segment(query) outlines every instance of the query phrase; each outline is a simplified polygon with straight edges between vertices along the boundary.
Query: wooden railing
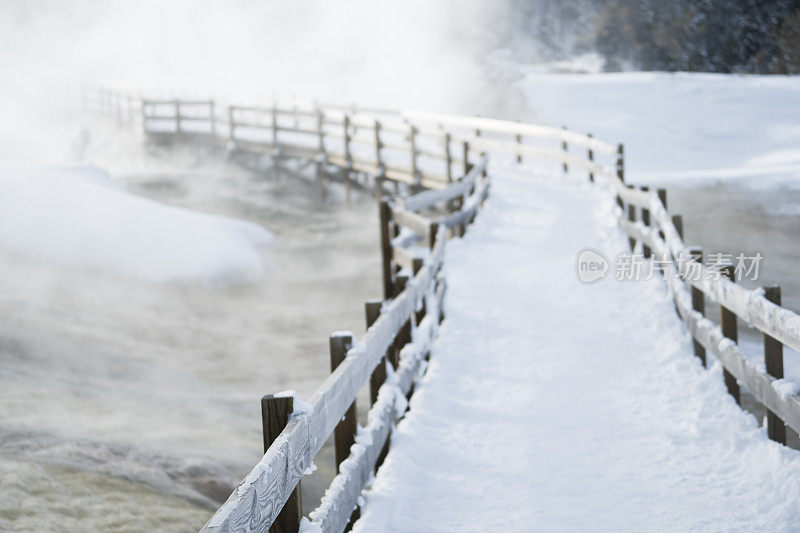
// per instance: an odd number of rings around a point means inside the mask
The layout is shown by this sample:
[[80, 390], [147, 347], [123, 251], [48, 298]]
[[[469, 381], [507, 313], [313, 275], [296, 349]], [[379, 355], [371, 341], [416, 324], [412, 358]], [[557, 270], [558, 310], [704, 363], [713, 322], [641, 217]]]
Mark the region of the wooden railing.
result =
[[[296, 532], [301, 517], [299, 481], [329, 435], [334, 434], [338, 474], [310, 519], [325, 532], [341, 532], [357, 515], [358, 496], [385, 456], [392, 427], [403, 411], [442, 320], [446, 283], [442, 268], [447, 235], [463, 235], [489, 193], [488, 158], [545, 159], [558, 163], [565, 173], [577, 167], [608, 190], [617, 203], [618, 223], [628, 233], [632, 250], [639, 243], [645, 256], [669, 257], [664, 274], [678, 313], [695, 339], [695, 353], [705, 361], [705, 350], [712, 352], [724, 366], [729, 390], [738, 398], [738, 382], [742, 383], [768, 409], [769, 437], [785, 443], [784, 423], [800, 431], [800, 401], [796, 395], [784, 395], [772, 385], [782, 376], [782, 345], [800, 352], [800, 316], [780, 306], [780, 290], [748, 291], [728, 280], [702, 275], [700, 281], [689, 281], [689, 269], [707, 270], [695, 260], [702, 253], [683, 244], [682, 220], [666, 211], [666, 192], [637, 189], [625, 183], [624, 148], [564, 129], [499, 120], [417, 111], [392, 111], [328, 105], [219, 106], [213, 100], [140, 100], [142, 130], [152, 138], [208, 138], [230, 150], [272, 154], [274, 158], [297, 157], [316, 162], [318, 170], [330, 165], [349, 182], [353, 175], [369, 176], [382, 195], [393, 181], [394, 193], [380, 198], [380, 227], [384, 299], [366, 303], [367, 332], [357, 344], [350, 333], [330, 336], [332, 373], [314, 394], [307, 409], [297, 409], [291, 397], [268, 395], [262, 399], [265, 455], [204, 527], [205, 532], [253, 531]], [[736, 315], [764, 333], [766, 373], [750, 365], [737, 346]], [[357, 393], [369, 381], [371, 406], [367, 426], [357, 433], [355, 402]], [[705, 297], [721, 304], [721, 326], [703, 316]], [[121, 98], [101, 93], [106, 113]]]
[[[667, 209], [666, 190], [649, 191], [646, 187], [637, 189], [626, 185], [616, 175], [604, 173], [616, 192], [622, 208], [618, 213], [619, 223], [630, 237], [631, 247], [641, 242], [644, 255], [658, 258], [664, 269], [664, 277], [671, 291], [677, 310], [693, 337], [695, 354], [706, 364], [706, 351], [712, 353], [723, 366], [725, 383], [731, 395], [740, 403], [739, 384], [743, 384], [753, 397], [767, 409], [768, 436], [786, 445], [785, 425], [800, 432], [800, 398], [794, 394], [786, 394], [773, 385], [783, 377], [783, 345], [800, 353], [800, 315], [780, 306], [780, 287], [755, 290], [747, 290], [735, 284], [733, 265], [723, 265], [721, 277], [702, 264], [702, 249], [686, 247], [683, 240], [683, 224], [680, 216], [671, 216]], [[764, 370], [752, 365], [738, 346], [737, 317], [759, 330], [764, 336]], [[719, 326], [705, 316], [705, 299], [718, 303], [720, 310]]]

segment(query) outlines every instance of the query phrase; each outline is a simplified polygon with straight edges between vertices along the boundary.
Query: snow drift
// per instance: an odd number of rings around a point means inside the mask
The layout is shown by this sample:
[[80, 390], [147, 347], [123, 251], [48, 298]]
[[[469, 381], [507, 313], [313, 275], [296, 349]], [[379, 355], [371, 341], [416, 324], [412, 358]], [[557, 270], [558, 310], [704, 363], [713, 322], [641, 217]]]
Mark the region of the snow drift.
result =
[[88, 166], [42, 166], [0, 163], [0, 250], [11, 255], [73, 268], [99, 269], [116, 274], [154, 281], [187, 280], [215, 283], [252, 282], [264, 274], [265, 262], [260, 247], [271, 240], [271, 233], [251, 223], [165, 205], [126, 192], [112, 181], [103, 170]]

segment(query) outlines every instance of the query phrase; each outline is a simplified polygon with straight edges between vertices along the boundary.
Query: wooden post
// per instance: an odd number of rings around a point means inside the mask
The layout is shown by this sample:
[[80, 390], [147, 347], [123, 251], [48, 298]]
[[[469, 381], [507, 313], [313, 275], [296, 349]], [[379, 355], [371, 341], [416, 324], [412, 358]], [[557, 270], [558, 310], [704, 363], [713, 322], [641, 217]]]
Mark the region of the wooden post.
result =
[[391, 206], [387, 198], [383, 198], [380, 203], [379, 212], [380, 237], [381, 245], [383, 276], [384, 299], [387, 300], [394, 296], [394, 286], [392, 266], [392, 245], [389, 225], [391, 220]]
[[344, 152], [346, 163], [347, 171], [352, 167], [352, 155], [350, 149], [350, 119], [349, 115], [345, 114], [343, 118], [343, 132]]
[[[565, 152], [565, 156], [568, 152], [568, 145], [566, 141], [567, 140], [562, 140], [561, 146], [562, 150]], [[568, 171], [568, 165], [566, 161], [567, 160], [564, 160], [563, 165], [563, 172], [566, 174]], [[562, 129], [565, 133], [567, 131], [567, 127], [562, 125]]]
[[215, 101], [210, 99], [209, 104], [209, 111], [210, 129], [210, 133], [212, 137], [216, 138], [216, 124], [215, 105]]
[[[419, 326], [426, 314], [426, 303], [425, 298], [423, 295], [422, 305], [419, 311], [415, 311], [414, 316], [416, 325]], [[415, 277], [424, 266], [424, 260], [420, 257], [414, 257], [412, 260], [412, 268], [413, 274]]]
[[435, 246], [437, 234], [439, 229], [439, 222], [432, 221], [429, 226], [429, 235], [428, 239], [429, 243], [429, 247], [432, 251]]
[[[697, 312], [702, 316], [705, 316], [705, 296], [703, 292], [692, 284], [692, 280], [688, 280], [691, 285], [691, 291], [692, 309]], [[698, 341], [693, 339], [694, 354], [700, 359], [703, 366], [706, 367], [706, 350]], [[702, 264], [703, 260], [703, 255], [702, 248], [698, 247], [693, 247], [689, 249], [691, 257], [693, 258], [695, 263]]]
[[[783, 344], [776, 339], [764, 333], [764, 359], [767, 373], [778, 380], [784, 377], [783, 353]], [[768, 409], [767, 412], [767, 426], [769, 438], [786, 445], [786, 428], [784, 422], [774, 413]], [[764, 298], [774, 304], [781, 306], [781, 291], [779, 286], [764, 287]]]
[[[642, 222], [646, 227], [650, 228], [650, 213], [649, 209], [642, 208], [641, 211]], [[645, 258], [651, 258], [651, 249], [647, 245], [643, 245], [643, 253]], [[649, 186], [642, 186], [641, 190], [645, 192], [649, 191]]]
[[463, 152], [464, 174], [468, 174], [472, 167], [472, 166], [469, 162], [469, 151], [470, 149], [468, 141], [463, 141], [462, 146]]
[[[667, 193], [666, 189], [662, 188], [658, 188], [656, 191], [659, 199], [663, 207], [667, 210]], [[658, 234], [661, 239], [665, 239], [665, 235], [662, 229], [659, 229]]]
[[[261, 400], [263, 438], [264, 442], [264, 454], [276, 439], [287, 425], [293, 410], [293, 397], [276, 397], [272, 395], [265, 395]], [[269, 533], [294, 533], [299, 529], [302, 513], [301, 486], [299, 482], [269, 529]]]
[[[384, 356], [373, 371], [370, 378], [370, 401], [372, 406], [376, 402], [379, 390], [386, 380], [386, 357]], [[377, 300], [372, 300], [365, 303], [366, 324], [368, 330], [380, 316], [383, 301]]]
[[[522, 142], [522, 138], [521, 134], [516, 134], [515, 136], [515, 140], [517, 144], [521, 149]], [[521, 151], [518, 151], [516, 157], [517, 163], [522, 163], [522, 155]]]
[[229, 142], [232, 143], [235, 141], [235, 133], [234, 110], [234, 106], [230, 105], [228, 107], [228, 113], [229, 133], [228, 131]]
[[453, 183], [452, 161], [451, 146], [450, 148], [451, 140], [451, 133], [444, 133], [444, 145], [446, 168], [447, 183]]
[[419, 186], [421, 182], [421, 176], [418, 168], [417, 153], [417, 143], [416, 139], [417, 133], [417, 127], [410, 125], [409, 135], [410, 151], [410, 158], [411, 172], [414, 183], [415, 186]]
[[[590, 146], [590, 148], [588, 148], [588, 159], [592, 164], [594, 161], [594, 155], [593, 151]], [[594, 174], [590, 169], [589, 174], [589, 178], [590, 182], [594, 182]], [[588, 133], [586, 137], [592, 138], [594, 138], [593, 137], [592, 133]]]
[[[617, 157], [616, 164], [617, 176], [623, 184], [625, 182], [624, 161], [624, 147], [621, 142], [617, 147]], [[622, 208], [622, 199], [617, 195], [617, 204]]]
[[[737, 325], [737, 317], [733, 312], [720, 305], [720, 322], [723, 336], [735, 342], [738, 342]], [[733, 396], [736, 402], [740, 404], [740, 389], [735, 377], [726, 369], [723, 369], [725, 384], [729, 393]], [[723, 267], [722, 273], [729, 281], [734, 282], [734, 269], [733, 265], [727, 265]]]
[[[627, 206], [628, 221], [632, 222], [636, 222], [636, 206], [630, 202]], [[629, 245], [632, 253], [636, 245], [636, 241], [633, 237], [629, 237]], [[632, 186], [628, 184], [627, 188], [632, 188]]]
[[180, 101], [175, 99], [174, 103], [175, 109], [176, 131], [176, 135], [180, 135], [181, 131], [181, 122]]
[[[411, 341], [411, 333], [412, 327], [410, 315], [408, 319], [398, 332], [395, 342], [395, 348], [391, 357], [393, 367], [397, 370], [400, 360], [400, 353], [402, 349], [407, 343]], [[394, 296], [397, 296], [404, 291], [409, 282], [409, 278], [408, 275], [402, 274], [397, 276]]]
[[673, 215], [672, 218], [672, 223], [682, 241], [684, 239], [684, 235], [682, 217], [681, 215]]
[[[336, 427], [334, 433], [336, 465], [337, 473], [341, 464], [350, 454], [350, 448], [355, 442], [356, 428], [357, 424], [356, 411], [356, 402], [355, 399], [346, 412], [343, 418]], [[352, 347], [353, 337], [349, 334], [342, 334], [338, 333], [330, 336], [330, 355], [331, 371], [333, 371], [345, 360], [348, 350]]]
[[275, 100], [272, 101], [271, 116], [271, 124], [272, 134], [273, 148], [277, 150], [278, 144], [278, 115], [277, 104]]
[[316, 112], [316, 125], [318, 140], [318, 150], [320, 154], [324, 157], [326, 157], [326, 151], [324, 139], [324, 114], [319, 108], [315, 108]]
[[382, 150], [383, 144], [382, 144], [380, 135], [381, 129], [381, 123], [376, 119], [374, 122], [374, 132], [375, 154], [376, 167], [379, 169], [380, 174], [383, 167], [382, 154]]

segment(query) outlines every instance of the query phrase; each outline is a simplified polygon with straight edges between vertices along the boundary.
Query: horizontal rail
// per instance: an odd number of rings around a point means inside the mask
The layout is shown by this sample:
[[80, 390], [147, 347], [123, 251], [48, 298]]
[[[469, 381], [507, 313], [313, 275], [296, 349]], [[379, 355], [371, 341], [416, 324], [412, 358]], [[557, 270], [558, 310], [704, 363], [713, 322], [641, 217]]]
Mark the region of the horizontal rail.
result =
[[355, 507], [362, 491], [372, 474], [376, 463], [391, 431], [392, 424], [399, 416], [397, 404], [405, 402], [405, 397], [408, 393], [419, 370], [424, 357], [429, 351], [438, 330], [439, 307], [444, 293], [444, 285], [437, 288], [436, 297], [428, 300], [434, 304], [414, 333], [413, 341], [404, 347], [400, 355], [400, 364], [397, 370], [380, 389], [378, 399], [368, 414], [368, 423], [363, 429], [362, 437], [358, 438], [351, 449], [351, 454], [340, 466], [340, 472], [324, 495], [320, 504], [310, 515], [313, 524], [318, 525], [323, 533], [337, 533], [343, 531], [347, 525], [351, 510]]
[[[800, 316], [792, 311], [768, 301], [758, 291], [748, 290], [726, 279], [713, 276], [704, 265], [694, 267], [699, 271], [698, 280], [690, 280], [692, 284], [715, 301], [728, 309], [763, 333], [770, 335], [795, 351], [800, 352]], [[664, 233], [667, 250], [674, 258], [690, 256], [690, 252], [681, 239], [668, 213], [655, 192], [638, 190], [626, 187], [615, 177], [613, 183], [617, 192], [624, 202], [649, 210], [655, 227]], [[630, 222], [622, 225], [628, 231]]]
[[322, 384], [310, 399], [311, 413], [293, 417], [259, 463], [244, 479], [226, 502], [202, 529], [207, 532], [228, 532], [244, 530], [265, 531], [275, 518], [327, 438], [342, 418], [360, 389], [366, 382], [397, 334], [413, 312], [442, 264], [445, 238], [439, 238], [431, 254], [429, 262], [415, 275], [411, 284], [386, 306], [385, 310], [367, 331], [361, 343], [349, 351], [345, 359]]
[[480, 205], [487, 197], [489, 189], [489, 181], [481, 180], [477, 182], [474, 192], [466, 200], [460, 210], [450, 215], [441, 218], [438, 222], [448, 228], [464, 224], [474, 218]]
[[[800, 399], [793, 395], [782, 395], [773, 386], [776, 379], [752, 366], [733, 340], [725, 338], [720, 327], [692, 309], [690, 297], [681, 275], [671, 262], [664, 266], [667, 271], [666, 280], [675, 300], [679, 313], [693, 337], [705, 348], [715, 355], [720, 362], [736, 379], [744, 384], [756, 400], [764, 405], [794, 430], [800, 432]], [[656, 229], [646, 227], [640, 223], [630, 222], [620, 215], [617, 221], [628, 235], [650, 246], [655, 253], [662, 255], [671, 253], [665, 241], [659, 237]], [[727, 281], [728, 284], [754, 297], [753, 291], [746, 291]], [[720, 303], [735, 312], [729, 305], [730, 301]], [[794, 314], [787, 310], [779, 308], [789, 313]]]
[[401, 199], [402, 207], [410, 211], [419, 211], [440, 202], [454, 199], [464, 195], [468, 192], [474, 184], [476, 179], [486, 168], [488, 163], [488, 159], [484, 157], [460, 180], [456, 182], [444, 189], [438, 190], [427, 190], [412, 196], [405, 197]]
[[593, 138], [566, 130], [552, 127], [495, 119], [464, 116], [432, 112], [411, 110], [400, 112], [403, 117], [411, 121], [425, 121], [445, 125], [472, 129], [489, 132], [493, 132], [531, 137], [556, 139], [587, 148], [604, 154], [614, 154], [617, 148], [613, 145]]

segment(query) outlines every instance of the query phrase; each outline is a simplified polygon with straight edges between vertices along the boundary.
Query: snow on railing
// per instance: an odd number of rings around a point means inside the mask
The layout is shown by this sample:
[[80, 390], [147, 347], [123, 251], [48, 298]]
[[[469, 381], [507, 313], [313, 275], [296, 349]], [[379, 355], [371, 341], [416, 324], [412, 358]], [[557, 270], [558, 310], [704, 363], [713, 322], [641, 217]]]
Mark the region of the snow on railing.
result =
[[[446, 284], [441, 268], [447, 235], [463, 235], [489, 192], [488, 160], [496, 154], [556, 161], [567, 173], [572, 166], [585, 170], [590, 181], [604, 180], [617, 201], [619, 226], [628, 234], [631, 248], [640, 245], [645, 256], [668, 255], [665, 278], [675, 300], [676, 309], [695, 339], [695, 354], [705, 362], [706, 349], [714, 354], [724, 367], [728, 389], [738, 398], [738, 380], [768, 409], [769, 437], [785, 443], [784, 423], [800, 431], [800, 400], [776, 386], [782, 375], [782, 344], [800, 352], [800, 316], [780, 306], [779, 290], [748, 291], [729, 280], [700, 275], [701, 281], [690, 280], [683, 260], [701, 253], [683, 244], [681, 216], [671, 216], [666, 207], [666, 191], [635, 188], [625, 183], [624, 148], [564, 129], [492, 119], [416, 111], [398, 111], [294, 102], [289, 105], [218, 105], [212, 100], [144, 99], [104, 89], [84, 92], [84, 107], [133, 123], [138, 109], [144, 133], [151, 138], [209, 139], [230, 151], [271, 155], [274, 159], [299, 158], [314, 162], [320, 175], [350, 185], [371, 186], [381, 195], [380, 220], [384, 299], [366, 304], [368, 331], [357, 344], [348, 333], [331, 336], [332, 373], [310, 400], [310, 409], [293, 410], [293, 398], [277, 395], [263, 397], [265, 456], [206, 525], [203, 531], [296, 531], [301, 519], [299, 481], [328, 436], [334, 434], [339, 473], [310, 518], [319, 531], [342, 531], [358, 514], [359, 495], [384, 456], [393, 424], [405, 411], [405, 402], [441, 321]], [[750, 365], [735, 343], [737, 315], [764, 333], [766, 372]], [[365, 429], [355, 423], [355, 400], [358, 390], [369, 380], [372, 406]], [[703, 316], [705, 296], [721, 305], [720, 327]], [[596, 161], [594, 153], [617, 156], [610, 165]], [[561, 143], [558, 148], [533, 143], [542, 139]]]
[[[669, 259], [660, 263], [680, 266], [664, 272], [679, 313], [695, 340], [695, 353], [706, 365], [706, 351], [710, 352], [720, 361], [728, 391], [740, 403], [740, 383], [744, 385], [753, 397], [767, 408], [767, 433], [771, 439], [786, 444], [786, 425], [800, 433], [800, 398], [795, 394], [786, 394], [784, 389], [783, 344], [800, 353], [800, 316], [780, 305], [780, 287], [750, 290], [734, 284], [734, 265], [721, 265], [721, 276], [711, 272], [702, 262], [702, 249], [687, 247], [683, 241], [683, 224], [680, 216], [671, 216], [667, 209], [666, 190], [649, 191], [646, 187], [638, 190], [624, 183], [620, 176], [606, 169], [602, 174], [611, 184], [619, 200], [621, 209], [618, 214], [619, 223], [630, 237], [631, 250], [640, 241], [645, 256]], [[738, 347], [737, 316], [764, 334], [764, 369], [754, 367]], [[704, 318], [706, 297], [720, 306], [720, 326]], [[636, 221], [637, 208], [641, 219]]]

